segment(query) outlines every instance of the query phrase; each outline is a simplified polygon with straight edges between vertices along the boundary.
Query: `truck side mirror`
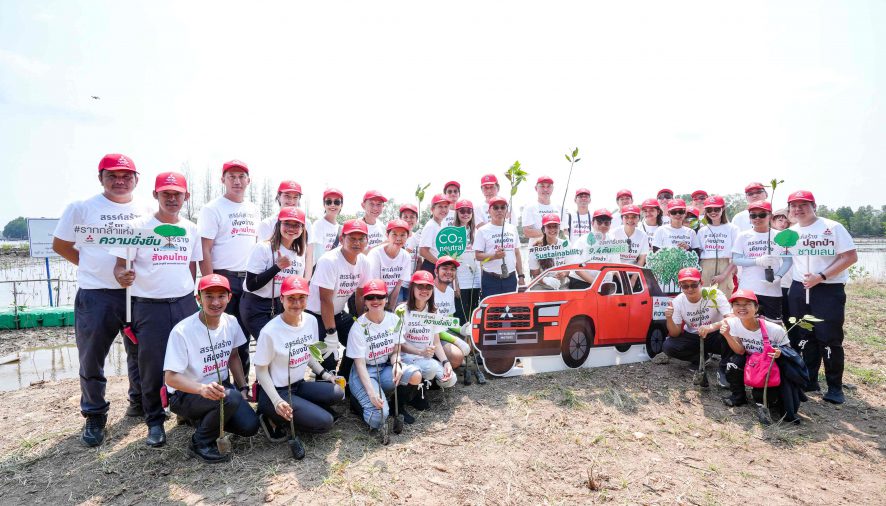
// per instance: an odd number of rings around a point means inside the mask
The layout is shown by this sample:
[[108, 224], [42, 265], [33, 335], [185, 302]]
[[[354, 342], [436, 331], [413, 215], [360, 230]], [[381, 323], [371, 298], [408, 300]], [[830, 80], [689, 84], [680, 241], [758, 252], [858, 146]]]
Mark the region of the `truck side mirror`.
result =
[[600, 285], [599, 293], [604, 296], [613, 295], [616, 291], [616, 284], [613, 282], [605, 282]]

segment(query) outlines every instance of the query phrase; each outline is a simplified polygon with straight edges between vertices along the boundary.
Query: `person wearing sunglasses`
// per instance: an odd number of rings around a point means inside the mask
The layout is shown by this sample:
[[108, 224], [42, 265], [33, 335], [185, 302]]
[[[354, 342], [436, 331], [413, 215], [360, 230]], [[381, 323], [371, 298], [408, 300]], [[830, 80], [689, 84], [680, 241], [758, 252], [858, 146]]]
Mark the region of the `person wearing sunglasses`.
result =
[[375, 432], [382, 428], [389, 414], [389, 408], [387, 396], [391, 394], [396, 386], [417, 385], [422, 381], [421, 371], [414, 366], [403, 362], [400, 351], [402, 341], [401, 332], [397, 329], [399, 318], [393, 314], [385, 311], [387, 298], [386, 284], [381, 279], [371, 279], [360, 287], [368, 311], [358, 317], [350, 330], [347, 342], [346, 356], [354, 362], [348, 377], [353, 401], [352, 405], [371, 429]]
[[649, 249], [649, 243], [648, 238], [644, 232], [636, 227], [640, 219], [640, 207], [631, 204], [623, 206], [620, 211], [622, 225], [610, 233], [614, 241], [626, 243], [629, 251], [619, 254], [619, 261], [622, 263], [644, 266]]
[[522, 215], [523, 234], [529, 239], [542, 237], [541, 226], [542, 218], [547, 214], [556, 214], [562, 217], [562, 210], [559, 205], [551, 204], [551, 198], [554, 188], [554, 182], [552, 178], [548, 176], [540, 176], [537, 180], [535, 187], [537, 195], [537, 201], [524, 207]]
[[[302, 195], [302, 188], [300, 184], [291, 180], [285, 180], [280, 183], [275, 200], [280, 208], [287, 207], [294, 207], [299, 208]], [[269, 240], [274, 231], [277, 219], [277, 215], [272, 214], [259, 223], [258, 228], [258, 241], [264, 241]], [[313, 223], [306, 217], [306, 222], [305, 226], [306, 230], [311, 230]]]
[[725, 207], [725, 202], [723, 198], [715, 195], [707, 198], [704, 203], [704, 218], [697, 232], [698, 241], [701, 249], [700, 262], [703, 277], [702, 281], [705, 286], [715, 284], [727, 294], [731, 294], [734, 290], [733, 275], [736, 269], [731, 261], [735, 239], [738, 234], [737, 228], [729, 222]]
[[311, 237], [314, 244], [313, 249], [313, 254], [315, 262], [325, 253], [339, 246], [340, 227], [337, 221], [337, 218], [341, 211], [343, 203], [343, 193], [339, 190], [335, 188], [327, 188], [323, 193], [324, 216], [315, 222], [311, 230]]
[[[791, 268], [792, 261], [783, 247], [779, 246], [773, 241], [775, 234], [769, 230], [771, 204], [766, 201], [758, 201], [749, 205], [749, 217], [753, 225], [752, 229], [739, 233], [733, 247], [733, 263], [742, 268], [739, 277], [739, 288], [752, 291], [756, 294], [760, 315], [775, 321], [782, 319], [781, 279]], [[774, 280], [766, 281], [766, 268], [773, 269]]]
[[450, 210], [444, 222], [444, 226], [452, 226], [456, 220], [456, 212], [454, 208], [460, 197], [460, 184], [456, 181], [449, 181], [444, 184], [443, 195], [450, 201]]
[[704, 205], [705, 201], [709, 196], [707, 192], [703, 190], [697, 190], [691, 193], [691, 199], [694, 207], [698, 209], [704, 209]]
[[734, 315], [726, 297], [721, 290], [717, 290], [716, 302], [702, 300], [701, 275], [700, 270], [693, 268], [684, 268], [678, 272], [678, 282], [681, 292], [669, 304], [665, 311], [666, 323], [668, 334], [662, 349], [668, 357], [689, 362], [691, 370], [697, 370], [700, 357], [700, 338], [705, 340], [705, 355], [720, 354], [721, 360], [717, 375], [719, 385], [725, 388], [729, 387], [725, 370], [729, 349], [719, 331], [723, 320]]
[[589, 243], [587, 237], [581, 238], [577, 241], [580, 247], [584, 249], [583, 262], [609, 262], [618, 261], [618, 254], [611, 252], [615, 242], [611, 232], [612, 216], [611, 212], [605, 208], [601, 208], [593, 211], [592, 228], [591, 233], [595, 239]]
[[387, 241], [380, 246], [369, 251], [367, 258], [369, 265], [369, 276], [374, 279], [383, 279], [387, 286], [389, 298], [388, 309], [392, 311], [396, 306], [395, 302], [399, 297], [404, 285], [412, 274], [412, 257], [403, 247], [409, 235], [409, 224], [397, 218], [388, 222], [387, 227]]
[[[403, 248], [409, 253], [411, 260], [409, 271], [409, 276], [420, 267], [421, 261], [418, 250], [419, 246], [420, 234], [416, 230], [416, 226], [418, 222], [418, 208], [412, 204], [402, 204], [399, 209], [399, 218], [404, 221], [409, 225], [409, 236]], [[409, 281], [405, 281], [402, 286], [397, 301], [398, 304], [405, 302], [408, 294]]]
[[474, 246], [475, 257], [477, 261], [481, 262], [481, 295], [485, 297], [497, 294], [517, 291], [518, 280], [522, 283], [525, 279], [519, 247], [519, 237], [515, 226], [511, 224], [506, 224], [505, 219], [508, 213], [508, 203], [503, 197], [497, 196], [490, 200], [490, 209], [491, 221], [477, 230]]
[[456, 285], [459, 292], [459, 296], [456, 306], [454, 316], [458, 318], [461, 324], [465, 324], [479, 303], [480, 289], [480, 274], [474, 253], [473, 244], [475, 235], [474, 208], [469, 200], [462, 199], [455, 204], [456, 212], [456, 221], [453, 226], [466, 228], [467, 243], [464, 251], [457, 259], [459, 263], [456, 275]]
[[[670, 217], [668, 213], [668, 205], [674, 198], [674, 194], [673, 190], [666, 188], [661, 188], [657, 193], [657, 200], [659, 207], [662, 212], [662, 224], [664, 225], [670, 223]], [[685, 201], [684, 206], [685, 208]]]
[[642, 215], [641, 228], [648, 238], [648, 246], [650, 250], [653, 245], [652, 243], [656, 230], [663, 225], [663, 212], [656, 199], [651, 198], [643, 201], [641, 207]]
[[633, 196], [631, 191], [626, 189], [620, 189], [616, 195], [616, 202], [617, 206], [612, 218], [612, 231], [622, 226], [621, 210], [624, 206], [633, 205]]
[[431, 202], [431, 210], [432, 216], [426, 223], [421, 231], [419, 243], [419, 254], [422, 259], [421, 269], [429, 272], [433, 272], [439, 253], [436, 244], [437, 236], [442, 229], [447, 226], [446, 221], [449, 214], [450, 201], [443, 194], [437, 194], [432, 197]]
[[[752, 182], [747, 185], [744, 190], [746, 200], [749, 205], [764, 201], [768, 198], [768, 194], [764, 185], [759, 182]], [[749, 217], [749, 210], [747, 209], [737, 213], [732, 220], [732, 224], [736, 226], [739, 232], [750, 230], [753, 226]]]
[[568, 232], [568, 236], [570, 240], [574, 240], [591, 232], [591, 226], [592, 214], [589, 209], [589, 205], [591, 201], [591, 193], [589, 189], [585, 188], [580, 188], [576, 190], [574, 199], [576, 206], [576, 210], [567, 214], [567, 222], [565, 227]]
[[698, 251], [699, 246], [697, 236], [694, 231], [683, 224], [686, 214], [686, 205], [683, 199], [676, 199], [667, 202], [667, 211], [670, 218], [670, 222], [658, 228], [655, 232], [653, 240], [653, 251], [657, 251], [664, 248], [679, 248], [687, 251], [692, 250]]

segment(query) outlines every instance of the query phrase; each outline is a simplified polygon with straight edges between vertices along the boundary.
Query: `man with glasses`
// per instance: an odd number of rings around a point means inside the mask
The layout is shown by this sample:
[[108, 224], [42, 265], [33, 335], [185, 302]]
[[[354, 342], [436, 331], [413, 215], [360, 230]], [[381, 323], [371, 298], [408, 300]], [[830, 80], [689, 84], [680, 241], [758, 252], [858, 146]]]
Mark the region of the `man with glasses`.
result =
[[386, 238], [386, 226], [379, 218], [384, 209], [384, 204], [389, 200], [379, 192], [371, 189], [364, 194], [363, 201], [361, 205], [364, 211], [364, 216], [360, 219], [367, 225], [368, 237], [365, 252], [383, 243]]
[[519, 237], [515, 226], [504, 222], [509, 210], [507, 202], [503, 197], [497, 196], [489, 201], [490, 207], [491, 221], [476, 231], [474, 242], [474, 249], [476, 260], [481, 263], [481, 293], [485, 297], [497, 294], [517, 291], [518, 280], [522, 285], [525, 277], [522, 271], [523, 265], [519, 248]]
[[691, 193], [691, 198], [694, 206], [698, 209], [704, 209], [704, 205], [705, 201], [709, 196], [707, 192], [703, 190], [697, 190]]
[[[758, 202], [764, 201], [768, 198], [768, 194], [763, 184], [759, 182], [752, 182], [745, 187], [745, 196], [749, 206]], [[732, 220], [732, 224], [736, 226], [740, 232], [752, 229], [753, 226], [749, 217], [749, 210], [745, 210], [736, 214]]]
[[551, 205], [551, 199], [554, 183], [553, 179], [547, 176], [542, 176], [537, 179], [535, 187], [537, 194], [537, 202], [524, 207], [522, 215], [523, 234], [529, 239], [542, 237], [542, 220], [545, 214], [554, 214], [561, 215], [561, 206]]
[[692, 370], [696, 369], [700, 359], [700, 339], [705, 339], [705, 354], [721, 354], [720, 366], [717, 373], [718, 382], [721, 387], [728, 388], [728, 383], [725, 376], [726, 355], [730, 351], [719, 329], [724, 319], [733, 316], [730, 304], [724, 294], [718, 290], [715, 303], [702, 299], [701, 288], [701, 272], [694, 268], [684, 268], [678, 272], [678, 281], [681, 293], [674, 298], [665, 310], [666, 323], [668, 331], [668, 337], [663, 344], [663, 352], [669, 357], [690, 362]]
[[[662, 215], [663, 225], [670, 223], [670, 218], [668, 212], [668, 204], [673, 200], [674, 194], [673, 190], [666, 188], [662, 188], [657, 193], [657, 200], [663, 216]], [[685, 202], [684, 204], [684, 210], [685, 208]]]
[[489, 202], [492, 198], [497, 197], [500, 188], [498, 183], [497, 178], [494, 174], [487, 174], [481, 177], [481, 192], [483, 196], [483, 200], [474, 208], [474, 212], [476, 223], [476, 227], [478, 228], [489, 222], [490, 218], [489, 213]]

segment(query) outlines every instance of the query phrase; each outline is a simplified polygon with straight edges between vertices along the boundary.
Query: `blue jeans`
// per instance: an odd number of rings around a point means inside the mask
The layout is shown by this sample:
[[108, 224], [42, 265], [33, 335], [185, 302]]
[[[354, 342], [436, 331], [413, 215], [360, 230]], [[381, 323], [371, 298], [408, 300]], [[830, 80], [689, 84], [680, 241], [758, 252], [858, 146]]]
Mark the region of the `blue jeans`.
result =
[[[391, 394], [395, 387], [393, 380], [392, 367], [390, 363], [385, 363], [380, 365], [366, 365], [372, 389], [377, 393], [381, 382], [383, 408], [381, 410], [374, 406], [358, 375], [357, 366], [351, 369], [349, 381], [349, 387], [351, 394], [359, 403], [363, 409], [363, 419], [372, 428], [377, 429], [382, 427], [389, 413], [389, 406], [386, 397]], [[403, 372], [399, 384], [404, 385], [408, 384], [409, 379], [418, 370], [415, 366], [403, 364]]]
[[483, 298], [490, 296], [505, 293], [517, 292], [517, 276], [516, 272], [512, 272], [507, 278], [501, 278], [493, 274], [483, 271], [481, 278], [481, 294]]

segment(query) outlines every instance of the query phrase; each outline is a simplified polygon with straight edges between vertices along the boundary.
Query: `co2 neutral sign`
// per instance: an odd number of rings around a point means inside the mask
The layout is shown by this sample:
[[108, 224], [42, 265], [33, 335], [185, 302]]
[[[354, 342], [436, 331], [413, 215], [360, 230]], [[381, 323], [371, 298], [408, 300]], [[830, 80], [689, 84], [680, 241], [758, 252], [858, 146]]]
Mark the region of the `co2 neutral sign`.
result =
[[436, 237], [436, 247], [439, 253], [438, 256], [450, 256], [457, 259], [465, 250], [467, 245], [467, 232], [465, 227], [445, 227], [439, 231]]

